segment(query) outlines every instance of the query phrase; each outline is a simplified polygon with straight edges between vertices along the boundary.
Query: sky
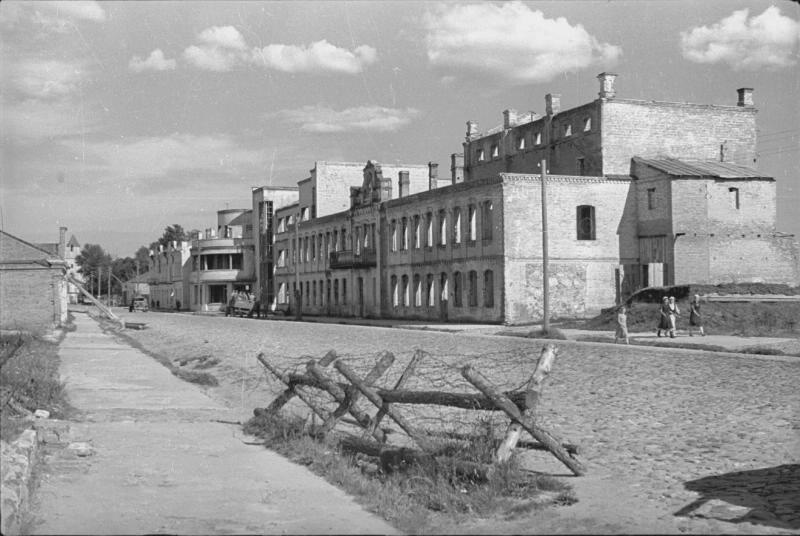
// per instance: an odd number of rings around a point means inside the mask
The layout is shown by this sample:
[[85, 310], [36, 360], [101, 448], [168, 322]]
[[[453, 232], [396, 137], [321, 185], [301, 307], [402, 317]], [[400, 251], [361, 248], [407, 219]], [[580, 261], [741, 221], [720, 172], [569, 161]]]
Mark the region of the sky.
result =
[[439, 162], [441, 176], [449, 174], [449, 154], [462, 151], [466, 120], [477, 120], [482, 131], [501, 124], [504, 108], [543, 113], [545, 93], [560, 93], [562, 110], [597, 99], [599, 72], [616, 72], [618, 98], [736, 105], [738, 87], [753, 87], [759, 133], [757, 169], [776, 178], [778, 230], [800, 234], [800, 57], [800, 3], [726, 0], [503, 2], [158, 2], [28, 2], [8, 0], [0, 3], [0, 135], [0, 224], [5, 231], [33, 242], [57, 242], [59, 226], [66, 226], [81, 244], [98, 243], [114, 256], [133, 256], [137, 248], [157, 240], [166, 226], [178, 223], [186, 229], [216, 227], [216, 210], [250, 207], [252, 186], [292, 186], [307, 177], [316, 160], [421, 164]]

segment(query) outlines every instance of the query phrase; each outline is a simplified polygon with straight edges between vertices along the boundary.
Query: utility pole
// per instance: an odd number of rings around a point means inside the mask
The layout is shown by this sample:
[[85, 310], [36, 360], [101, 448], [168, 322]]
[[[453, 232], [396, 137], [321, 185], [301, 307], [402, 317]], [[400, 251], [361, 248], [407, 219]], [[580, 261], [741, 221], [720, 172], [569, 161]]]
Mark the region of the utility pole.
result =
[[547, 218], [547, 204], [546, 193], [547, 171], [547, 160], [543, 159], [541, 162], [541, 200], [542, 206], [541, 210], [542, 216], [542, 232], [543, 276], [543, 330], [546, 334], [549, 330], [549, 272], [548, 241]]
[[108, 282], [107, 286], [108, 292], [108, 300], [107, 304], [110, 308], [111, 304], [111, 283], [112, 269], [110, 264], [108, 267]]

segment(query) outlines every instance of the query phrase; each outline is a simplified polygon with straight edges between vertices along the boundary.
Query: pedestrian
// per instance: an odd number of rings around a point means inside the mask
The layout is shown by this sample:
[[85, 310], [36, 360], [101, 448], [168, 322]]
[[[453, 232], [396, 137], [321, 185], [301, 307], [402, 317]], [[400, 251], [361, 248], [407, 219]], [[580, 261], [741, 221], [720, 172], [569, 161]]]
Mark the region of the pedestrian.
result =
[[661, 333], [663, 330], [666, 336], [669, 331], [670, 327], [669, 320], [669, 310], [668, 297], [664, 296], [661, 303], [659, 310], [659, 321], [657, 327], [657, 336], [661, 338]]
[[134, 301], [132, 298], [129, 305], [129, 312], [131, 312], [131, 314], [134, 310]]
[[695, 294], [690, 304], [689, 331], [689, 335], [693, 337], [692, 328], [697, 327], [701, 336], [705, 336], [703, 322], [700, 310], [701, 309], [699, 295]]
[[236, 294], [237, 293], [233, 292], [229, 301], [225, 312], [225, 316], [232, 316], [234, 311], [234, 307], [236, 300]]
[[675, 338], [676, 334], [676, 320], [680, 313], [680, 311], [675, 301], [674, 296], [670, 296], [668, 301], [669, 319], [669, 334], [671, 338]]
[[626, 308], [623, 304], [620, 308], [617, 315], [617, 326], [615, 336], [615, 344], [618, 343], [619, 339], [624, 339], [625, 344], [629, 344], [629, 337], [628, 333], [627, 324]]

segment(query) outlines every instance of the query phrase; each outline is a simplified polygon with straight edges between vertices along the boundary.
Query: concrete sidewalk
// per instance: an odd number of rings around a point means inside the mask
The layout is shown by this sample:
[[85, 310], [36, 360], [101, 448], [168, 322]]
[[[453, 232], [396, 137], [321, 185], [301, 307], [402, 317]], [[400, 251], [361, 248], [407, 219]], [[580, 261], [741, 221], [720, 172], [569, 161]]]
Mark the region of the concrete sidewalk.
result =
[[217, 422], [235, 419], [234, 413], [206, 396], [199, 387], [175, 378], [168, 369], [140, 351], [120, 343], [101, 331], [97, 323], [85, 314], [75, 314], [76, 331], [68, 333], [60, 348], [61, 372], [70, 401], [82, 414], [71, 424], [70, 441], [87, 443], [91, 448], [47, 447], [48, 454], [41, 467], [41, 482], [34, 498], [30, 534], [132, 534], [155, 533], [180, 534], [293, 534], [396, 533], [389, 524], [360, 508], [349, 496], [310, 472], [261, 446], [245, 444], [253, 438], [243, 437], [239, 426]]

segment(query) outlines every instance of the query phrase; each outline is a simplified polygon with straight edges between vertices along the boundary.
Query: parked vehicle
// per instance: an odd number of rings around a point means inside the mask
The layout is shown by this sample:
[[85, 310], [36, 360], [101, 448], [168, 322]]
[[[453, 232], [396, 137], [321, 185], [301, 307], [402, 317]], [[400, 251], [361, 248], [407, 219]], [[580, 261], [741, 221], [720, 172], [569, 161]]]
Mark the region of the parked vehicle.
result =
[[133, 311], [141, 311], [145, 312], [149, 311], [150, 307], [149, 308], [149, 303], [146, 297], [140, 297], [142, 296], [134, 298], [133, 303]]

